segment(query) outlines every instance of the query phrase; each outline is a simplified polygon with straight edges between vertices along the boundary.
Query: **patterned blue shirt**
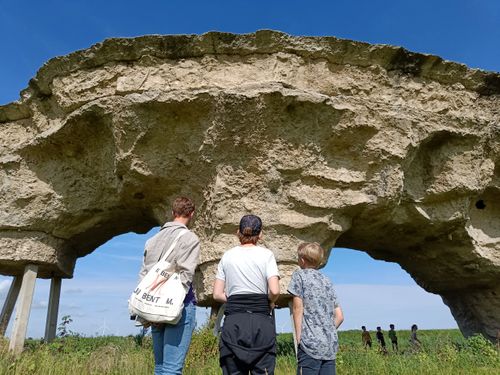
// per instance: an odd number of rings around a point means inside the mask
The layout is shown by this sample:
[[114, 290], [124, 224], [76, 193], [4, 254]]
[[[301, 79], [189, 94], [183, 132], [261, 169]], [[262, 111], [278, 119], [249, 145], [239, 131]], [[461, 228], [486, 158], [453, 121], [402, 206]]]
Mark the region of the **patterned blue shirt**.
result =
[[304, 308], [300, 346], [304, 352], [313, 358], [324, 360], [335, 360], [338, 349], [338, 337], [334, 319], [335, 317], [335, 310], [339, 305], [333, 285], [329, 278], [316, 269], [298, 269], [293, 274], [288, 289], [289, 293], [302, 299]]

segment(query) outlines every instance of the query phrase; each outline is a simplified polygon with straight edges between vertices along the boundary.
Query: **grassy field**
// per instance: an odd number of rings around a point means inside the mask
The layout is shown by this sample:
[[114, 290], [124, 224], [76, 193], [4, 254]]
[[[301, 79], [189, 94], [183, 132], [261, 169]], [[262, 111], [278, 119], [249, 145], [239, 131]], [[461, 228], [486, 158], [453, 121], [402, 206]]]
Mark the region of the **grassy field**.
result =
[[[341, 349], [337, 359], [338, 374], [500, 374], [500, 358], [498, 350], [480, 336], [465, 340], [457, 330], [433, 330], [431, 331], [419, 331], [419, 337], [422, 342], [422, 349], [416, 352], [411, 350], [407, 341], [409, 335], [409, 331], [398, 331], [400, 346], [400, 353], [389, 352], [386, 356], [374, 348], [365, 351], [360, 345], [360, 331], [350, 331], [340, 332]], [[9, 374], [24, 375], [30, 374], [43, 375], [92, 374], [115, 374], [148, 375], [153, 373], [153, 358], [150, 337], [86, 337], [70, 336], [46, 345], [36, 340], [28, 340], [25, 352], [17, 360], [7, 353], [7, 341], [0, 342], [0, 374]], [[208, 329], [196, 331], [186, 363], [185, 374], [192, 375], [209, 374], [219, 374], [217, 340]], [[295, 374], [295, 366], [291, 334], [278, 335], [278, 354], [276, 374]]]

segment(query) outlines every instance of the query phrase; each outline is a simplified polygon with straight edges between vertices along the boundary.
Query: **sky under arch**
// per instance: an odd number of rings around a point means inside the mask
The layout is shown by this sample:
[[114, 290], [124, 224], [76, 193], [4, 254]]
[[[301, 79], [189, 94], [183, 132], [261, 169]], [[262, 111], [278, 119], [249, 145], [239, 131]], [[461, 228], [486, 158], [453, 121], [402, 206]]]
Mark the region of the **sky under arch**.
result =
[[[372, 259], [364, 252], [342, 248], [334, 248], [327, 264], [322, 271], [331, 278], [335, 286], [346, 317], [342, 329], [358, 329], [362, 324], [373, 330], [378, 325], [385, 327], [392, 323], [402, 329], [408, 329], [414, 322], [424, 329], [441, 328], [456, 328], [457, 326], [449, 310], [444, 304], [439, 296], [428, 293], [418, 286], [409, 275], [396, 264]], [[138, 330], [129, 319], [128, 314], [127, 299], [136, 285], [138, 273], [142, 262], [142, 257], [145, 241], [159, 230], [157, 226], [144, 235], [129, 233], [117, 236], [98, 248], [92, 253], [78, 260], [76, 266], [73, 279], [63, 279], [59, 318], [69, 314], [73, 320], [70, 329], [87, 336], [108, 334], [121, 335], [137, 334]], [[38, 278], [28, 330], [28, 337], [43, 337], [50, 282]], [[277, 312], [277, 332], [291, 332], [289, 313], [285, 308]], [[11, 278], [0, 277], [0, 303], [2, 303], [7, 293]], [[199, 307], [197, 317], [199, 327], [205, 322], [210, 311]], [[13, 326], [11, 321], [8, 333]]]

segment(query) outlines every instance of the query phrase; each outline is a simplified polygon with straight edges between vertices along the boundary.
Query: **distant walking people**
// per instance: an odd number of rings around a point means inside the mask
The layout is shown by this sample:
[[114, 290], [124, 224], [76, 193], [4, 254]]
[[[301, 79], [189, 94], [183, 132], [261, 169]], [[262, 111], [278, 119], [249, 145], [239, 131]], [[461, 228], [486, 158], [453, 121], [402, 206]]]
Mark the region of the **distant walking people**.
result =
[[390, 324], [390, 329], [388, 335], [391, 341], [393, 351], [398, 351], [398, 342], [394, 324]]
[[413, 324], [411, 328], [411, 331], [410, 342], [414, 350], [415, 349], [419, 349], [421, 345], [421, 341], [417, 338], [417, 334], [418, 326], [415, 324]]
[[387, 352], [385, 340], [383, 333], [380, 326], [375, 329], [377, 329], [376, 336], [378, 342], [380, 346], [380, 350], [385, 353]]
[[362, 340], [363, 346], [365, 349], [369, 347], [370, 349], [372, 346], [372, 341], [371, 336], [369, 332], [364, 325], [363, 327], [362, 325]]
[[325, 252], [318, 243], [303, 243], [298, 248], [298, 263], [301, 268], [294, 272], [288, 287], [289, 293], [293, 295], [293, 318], [298, 346], [298, 366], [297, 375], [335, 374], [335, 362], [338, 349], [338, 338], [337, 329], [342, 323], [344, 319], [342, 310], [340, 306], [331, 280], [318, 270], [325, 260]]
[[[154, 375], [171, 375], [182, 374], [185, 358], [189, 348], [192, 335], [196, 323], [195, 318], [195, 311], [196, 300], [192, 285], [195, 270], [198, 264], [200, 251], [200, 243], [198, 238], [192, 231], [188, 231], [179, 238], [171, 254], [167, 258], [168, 262], [175, 263], [186, 293], [182, 315], [178, 323], [174, 325], [168, 324], [152, 324], [152, 330], [153, 348], [155, 363]], [[151, 268], [162, 258], [164, 253], [173, 243], [180, 232], [186, 229], [193, 217], [196, 205], [188, 198], [180, 197], [173, 202], [172, 209], [173, 221], [165, 223], [159, 232], [146, 242], [143, 263], [139, 276], [141, 281]], [[144, 322], [148, 327], [148, 322]]]
[[275, 320], [273, 311], [275, 303], [279, 295], [279, 275], [276, 261], [273, 253], [269, 250], [256, 245], [262, 236], [262, 223], [259, 217], [251, 215], [241, 217], [238, 233], [240, 245], [225, 252], [220, 261], [214, 285], [213, 298], [219, 302], [226, 303], [225, 318], [221, 333], [219, 345], [220, 355], [220, 364], [223, 375], [252, 374], [274, 374], [276, 358], [276, 337]]

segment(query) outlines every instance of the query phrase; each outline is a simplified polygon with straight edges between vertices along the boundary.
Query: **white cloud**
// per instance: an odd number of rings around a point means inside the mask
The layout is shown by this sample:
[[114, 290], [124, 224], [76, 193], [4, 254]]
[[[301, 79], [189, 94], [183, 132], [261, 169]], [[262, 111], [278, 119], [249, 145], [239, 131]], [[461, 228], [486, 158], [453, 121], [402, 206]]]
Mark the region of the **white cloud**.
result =
[[99, 294], [105, 294], [114, 293], [118, 295], [124, 293], [128, 296], [136, 286], [137, 280], [137, 275], [134, 274], [133, 277], [127, 278], [114, 278], [112, 274], [106, 278], [82, 278], [63, 281], [63, 290], [65, 293], [86, 295]]
[[[342, 329], [359, 329], [364, 324], [370, 329], [380, 326], [387, 330], [389, 324], [395, 324], [398, 329], [409, 329], [412, 324], [417, 323], [421, 329], [453, 328], [457, 327], [448, 307], [444, 304], [438, 295], [431, 294], [416, 285], [382, 285], [360, 284], [339, 284], [335, 286], [345, 317]], [[277, 312], [277, 330], [287, 332], [292, 331], [288, 309], [282, 309]]]
[[80, 309], [81, 307], [81, 306], [75, 303], [70, 303], [68, 304], [64, 304], [60, 307], [62, 308], [69, 309]]
[[83, 292], [83, 289], [79, 288], [67, 288], [69, 289], [64, 289], [64, 293], [69, 294], [79, 294]]
[[142, 256], [128, 256], [124, 255], [108, 254], [99, 254], [99, 255], [104, 257], [116, 259], [126, 261], [131, 261], [136, 263], [139, 262], [139, 263], [142, 262], [143, 258]]
[[46, 309], [48, 306], [48, 302], [45, 300], [38, 300], [33, 302], [31, 308], [34, 309]]
[[6, 297], [12, 281], [8, 279], [0, 281], [0, 299], [5, 299]]
[[456, 323], [453, 318], [448, 307], [444, 304], [440, 296], [427, 292], [418, 286], [404, 285], [374, 285], [352, 284], [343, 284], [335, 286], [345, 315], [344, 329], [357, 329], [362, 325], [373, 327], [380, 326], [387, 327], [391, 322], [402, 328], [409, 328], [414, 322], [422, 328], [456, 328]]
[[[341, 329], [358, 329], [362, 324], [372, 329], [379, 325], [387, 329], [388, 324], [393, 323], [400, 329], [408, 328], [415, 322], [421, 329], [442, 328], [455, 328], [456, 324], [449, 310], [444, 304], [439, 296], [428, 293], [416, 285], [337, 284], [335, 285], [346, 319]], [[127, 300], [137, 281], [135, 273], [127, 277], [114, 277], [110, 276], [77, 278], [63, 281], [63, 291], [59, 319], [64, 315], [71, 315], [74, 320], [70, 327], [71, 330], [87, 335], [94, 335], [98, 326], [105, 320], [109, 327], [109, 331], [119, 335], [135, 334], [139, 331], [128, 317]], [[46, 280], [38, 280], [34, 299], [35, 303], [31, 315], [28, 335], [34, 337], [42, 337], [45, 324], [47, 299], [50, 283]], [[288, 308], [276, 311], [278, 332], [291, 332], [290, 318]], [[203, 325], [209, 317], [210, 309], [197, 308], [197, 326]], [[0, 292], [8, 289], [11, 280], [0, 280]]]
[[204, 325], [208, 320], [210, 316], [210, 308], [197, 307], [196, 312], [196, 327], [198, 328]]

